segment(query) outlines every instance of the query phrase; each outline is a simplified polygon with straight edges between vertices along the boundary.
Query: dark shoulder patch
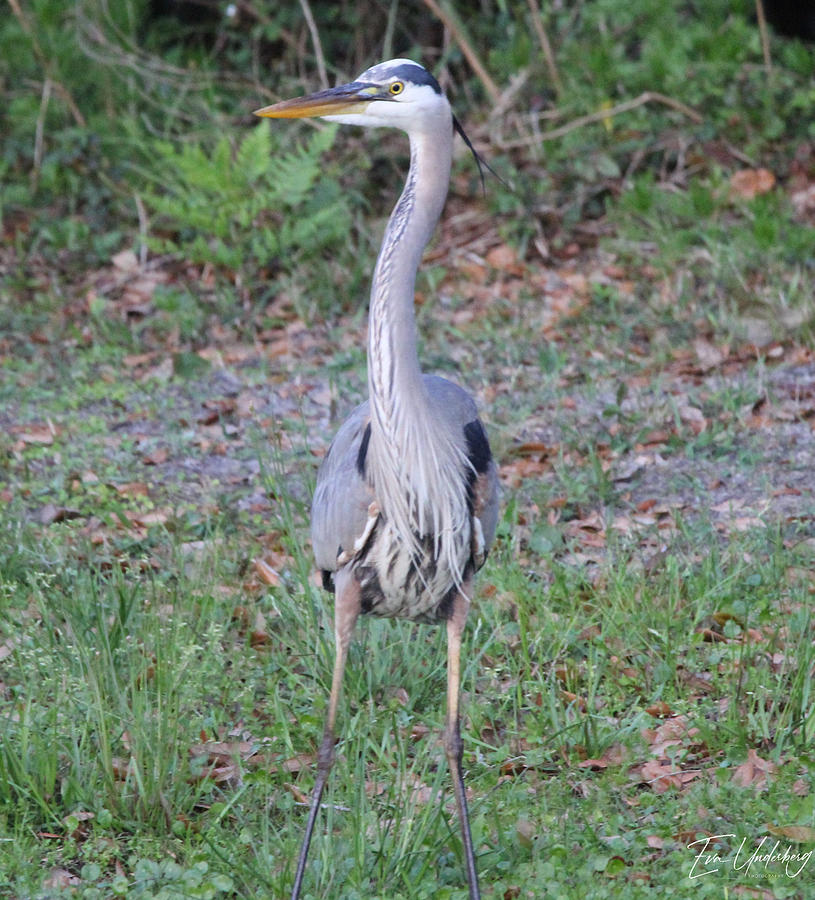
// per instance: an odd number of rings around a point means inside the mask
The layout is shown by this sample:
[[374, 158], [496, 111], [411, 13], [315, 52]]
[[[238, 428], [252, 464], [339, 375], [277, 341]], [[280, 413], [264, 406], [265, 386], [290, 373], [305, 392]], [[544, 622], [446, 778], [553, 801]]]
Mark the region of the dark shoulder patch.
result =
[[492, 456], [486, 432], [483, 425], [478, 418], [464, 425], [464, 434], [467, 446], [467, 456], [477, 475], [486, 472], [492, 459]]
[[442, 93], [441, 87], [435, 77], [420, 65], [413, 65], [406, 63], [388, 70], [388, 75], [394, 77], [419, 85], [426, 85], [430, 87], [438, 94]]
[[360, 476], [365, 477], [366, 469], [366, 461], [371, 432], [371, 424], [369, 420], [366, 426], [362, 437], [357, 455], [356, 464], [357, 471], [359, 472]]

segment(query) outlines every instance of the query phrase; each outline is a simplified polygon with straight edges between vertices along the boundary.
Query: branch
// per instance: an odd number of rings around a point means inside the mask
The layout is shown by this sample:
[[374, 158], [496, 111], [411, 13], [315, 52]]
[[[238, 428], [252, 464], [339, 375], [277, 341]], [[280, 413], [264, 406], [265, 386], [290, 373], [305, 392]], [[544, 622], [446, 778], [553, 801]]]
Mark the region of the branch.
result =
[[528, 4], [532, 15], [532, 22], [542, 48], [551, 80], [557, 96], [560, 97], [563, 92], [563, 86], [560, 78], [552, 48], [546, 31], [543, 24], [543, 15], [537, 4], [537, 0], [528, 0]]
[[764, 10], [763, 0], [755, 0], [757, 17], [760, 34], [762, 50], [765, 66], [768, 74], [772, 73], [772, 65], [769, 42], [769, 37], [766, 18]]
[[632, 110], [650, 102], [657, 102], [676, 110], [698, 124], [703, 121], [703, 117], [695, 110], [680, 101], [657, 92], [647, 91], [633, 99], [625, 101], [605, 109], [579, 117], [557, 128], [538, 134], [531, 138], [506, 142], [500, 145], [502, 149], [510, 149], [535, 144], [543, 141], [556, 139], [585, 125], [604, 120]]
[[60, 95], [70, 110], [77, 124], [81, 127], [86, 127], [86, 121], [69, 91], [55, 76], [52, 65], [38, 42], [35, 31], [23, 12], [17, 0], [8, 0], [10, 6], [21, 27], [30, 40], [33, 53], [46, 77], [46, 82], [51, 82], [48, 87], [43, 86], [44, 103], [46, 106], [51, 87]]
[[441, 6], [434, 0], [424, 0], [425, 4], [450, 31], [468, 62], [484, 86], [493, 103], [498, 103], [500, 98], [500, 92], [497, 86], [490, 76], [469, 42], [463, 30], [451, 12]]
[[314, 47], [314, 49], [320, 81], [323, 89], [328, 89], [329, 85], [328, 81], [326, 65], [319, 34], [308, 0], [299, 0], [303, 14], [309, 29]]

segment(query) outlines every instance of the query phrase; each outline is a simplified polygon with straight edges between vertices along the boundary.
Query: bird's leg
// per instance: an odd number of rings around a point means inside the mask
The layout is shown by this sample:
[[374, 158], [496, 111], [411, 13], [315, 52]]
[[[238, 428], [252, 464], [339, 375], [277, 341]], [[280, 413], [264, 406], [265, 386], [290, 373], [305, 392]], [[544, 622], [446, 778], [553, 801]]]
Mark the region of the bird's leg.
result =
[[461, 640], [469, 608], [470, 583], [464, 583], [455, 600], [447, 623], [448, 645], [448, 679], [447, 718], [445, 734], [445, 749], [453, 782], [463, 842], [469, 889], [469, 900], [480, 900], [480, 895], [471, 835], [462, 766], [463, 746], [460, 731], [459, 701], [460, 697], [460, 662]]
[[322, 741], [318, 753], [316, 778], [311, 798], [310, 807], [305, 833], [299, 856], [294, 883], [291, 894], [291, 900], [298, 900], [313, 831], [320, 807], [322, 794], [334, 760], [334, 730], [339, 697], [348, 650], [356, 621], [361, 607], [359, 583], [349, 570], [340, 570], [335, 576], [335, 658], [329, 702]]

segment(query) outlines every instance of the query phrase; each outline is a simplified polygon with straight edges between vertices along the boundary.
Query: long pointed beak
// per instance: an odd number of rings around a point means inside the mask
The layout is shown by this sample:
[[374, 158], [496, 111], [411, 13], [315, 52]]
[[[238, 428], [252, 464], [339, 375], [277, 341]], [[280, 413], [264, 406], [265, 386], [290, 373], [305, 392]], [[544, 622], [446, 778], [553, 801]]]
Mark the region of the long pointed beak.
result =
[[256, 110], [254, 114], [261, 117], [282, 118], [293, 118], [314, 117], [364, 112], [371, 101], [381, 98], [381, 86], [358, 82], [354, 82], [305, 96], [287, 100]]

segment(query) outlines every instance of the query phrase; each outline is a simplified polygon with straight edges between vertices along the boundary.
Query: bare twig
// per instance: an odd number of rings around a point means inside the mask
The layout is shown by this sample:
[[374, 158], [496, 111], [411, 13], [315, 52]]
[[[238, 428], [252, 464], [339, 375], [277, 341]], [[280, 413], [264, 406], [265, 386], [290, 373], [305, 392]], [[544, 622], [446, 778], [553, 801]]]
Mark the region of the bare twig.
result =
[[498, 103], [500, 98], [500, 91], [471, 45], [459, 23], [451, 12], [434, 0], [424, 0], [425, 4], [440, 20], [451, 33], [468, 62], [483, 85], [493, 103]]
[[42, 87], [41, 103], [36, 123], [33, 160], [31, 175], [31, 183], [32, 191], [36, 191], [42, 160], [45, 118], [51, 94], [52, 82], [50, 78], [46, 77]]
[[766, 18], [764, 10], [763, 0], [755, 0], [756, 10], [765, 67], [769, 75], [772, 71], [772, 62], [770, 53], [769, 36]]
[[497, 103], [491, 109], [489, 114], [491, 119], [495, 119], [501, 117], [512, 105], [517, 95], [527, 82], [530, 75], [530, 68], [528, 67], [510, 76], [509, 84], [502, 92]]
[[60, 82], [55, 76], [54, 68], [46, 54], [42, 50], [33, 27], [20, 7], [18, 0], [8, 0], [10, 6], [22, 29], [29, 37], [34, 55], [46, 77], [51, 83], [49, 91], [53, 88], [60, 96], [69, 108], [75, 120], [80, 127], [86, 127], [86, 121], [69, 91]]
[[560, 97], [563, 92], [563, 87], [560, 78], [553, 51], [546, 31], [543, 24], [543, 16], [536, 0], [528, 0], [533, 25], [542, 48], [551, 80], [557, 96]]
[[605, 120], [634, 109], [651, 102], [657, 102], [676, 110], [697, 123], [701, 123], [704, 119], [698, 112], [680, 101], [657, 92], [647, 91], [637, 97], [587, 115], [581, 116], [557, 128], [537, 134], [529, 138], [506, 142], [501, 145], [501, 149], [509, 149], [536, 144], [542, 141], [557, 139], [572, 131], [592, 123]]
[[322, 87], [326, 90], [329, 86], [326, 65], [319, 34], [308, 0], [300, 0], [300, 5], [312, 38], [319, 76]]
[[139, 263], [142, 270], [145, 268], [147, 261], [148, 245], [147, 247], [148, 217], [143, 202], [139, 194], [134, 194], [134, 200], [137, 211], [139, 223]]

